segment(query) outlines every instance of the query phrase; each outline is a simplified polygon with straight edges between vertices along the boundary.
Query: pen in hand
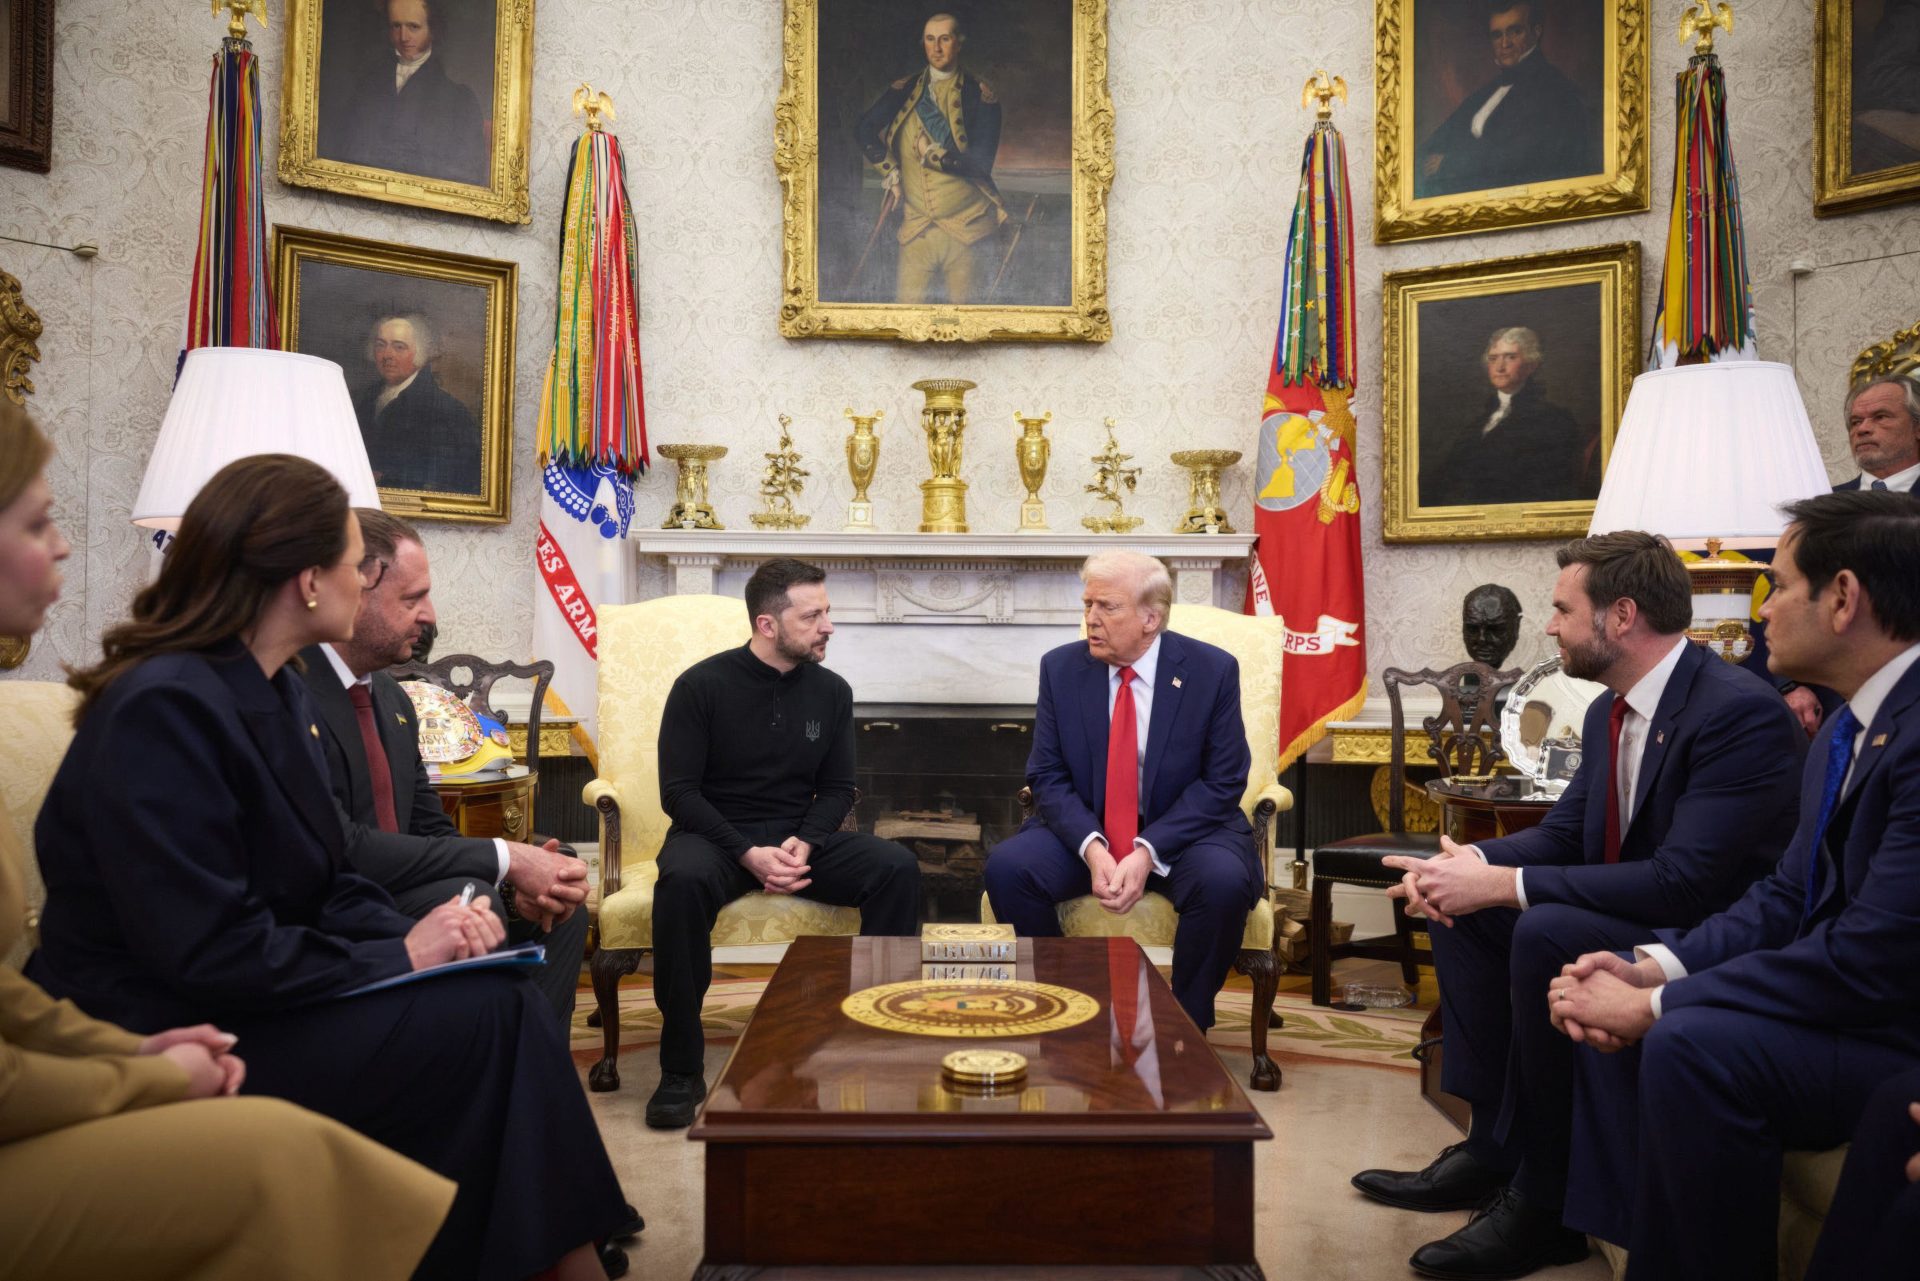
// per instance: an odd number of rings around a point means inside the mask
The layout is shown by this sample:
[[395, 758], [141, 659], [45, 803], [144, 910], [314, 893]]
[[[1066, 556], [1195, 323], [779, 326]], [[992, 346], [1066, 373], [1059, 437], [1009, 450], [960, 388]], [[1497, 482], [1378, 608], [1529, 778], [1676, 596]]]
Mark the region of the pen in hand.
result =
[[459, 904], [462, 908], [470, 908], [477, 891], [476, 883], [468, 882], [464, 887], [460, 895]]

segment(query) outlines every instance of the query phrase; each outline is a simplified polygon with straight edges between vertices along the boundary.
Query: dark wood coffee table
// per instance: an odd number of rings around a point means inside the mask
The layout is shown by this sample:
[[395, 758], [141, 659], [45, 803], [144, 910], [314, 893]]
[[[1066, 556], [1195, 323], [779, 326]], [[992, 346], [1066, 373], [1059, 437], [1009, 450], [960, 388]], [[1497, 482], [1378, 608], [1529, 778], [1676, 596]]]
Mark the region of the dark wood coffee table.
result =
[[[706, 1144], [705, 1255], [696, 1279], [952, 1276], [1262, 1279], [1254, 1254], [1253, 1143], [1273, 1134], [1131, 939], [1021, 939], [1017, 978], [1074, 989], [1097, 1000], [1100, 1013], [1070, 1029], [1002, 1040], [915, 1035], [867, 1027], [843, 1015], [840, 1002], [855, 990], [921, 978], [918, 938], [802, 938], [791, 944], [689, 1135]], [[941, 1059], [965, 1046], [1012, 1049], [1030, 1060], [1025, 1089], [983, 1099], [944, 1086]], [[1129, 1064], [1116, 1043], [1109, 974], [1144, 967], [1148, 998]]]

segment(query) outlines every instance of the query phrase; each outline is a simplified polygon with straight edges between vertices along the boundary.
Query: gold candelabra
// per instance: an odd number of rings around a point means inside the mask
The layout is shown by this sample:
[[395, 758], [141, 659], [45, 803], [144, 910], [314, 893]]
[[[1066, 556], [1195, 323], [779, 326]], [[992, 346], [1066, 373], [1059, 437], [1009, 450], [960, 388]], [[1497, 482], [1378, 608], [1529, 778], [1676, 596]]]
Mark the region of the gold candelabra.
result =
[[1134, 456], [1120, 451], [1115, 433], [1115, 419], [1108, 417], [1104, 422], [1107, 438], [1107, 448], [1089, 459], [1097, 466], [1095, 482], [1084, 486], [1084, 491], [1095, 495], [1099, 500], [1112, 504], [1112, 511], [1106, 514], [1082, 517], [1083, 526], [1097, 533], [1127, 533], [1143, 524], [1143, 518], [1124, 514], [1124, 494], [1133, 492], [1136, 488], [1141, 469], [1124, 465]]
[[873, 532], [872, 504], [868, 496], [868, 490], [876, 471], [881, 442], [873, 428], [884, 416], [884, 411], [876, 411], [870, 415], [857, 415], [848, 407], [842, 412], [852, 422], [854, 429], [847, 439], [845, 449], [847, 463], [855, 491], [850, 504], [845, 532]]
[[795, 511], [794, 498], [804, 489], [804, 480], [810, 473], [800, 466], [801, 456], [793, 446], [790, 417], [783, 413], [778, 416], [780, 435], [777, 450], [764, 454], [767, 462], [759, 488], [766, 507], [749, 518], [756, 527], [770, 529], [798, 529], [809, 523], [810, 516]]
[[925, 396], [921, 422], [927, 438], [927, 447], [932, 476], [920, 486], [923, 492], [923, 509], [920, 533], [969, 533], [965, 506], [967, 483], [959, 478], [966, 422], [965, 393], [978, 385], [965, 379], [926, 379], [911, 384]]
[[725, 528], [717, 519], [709, 500], [709, 481], [708, 464], [725, 456], [728, 451], [727, 446], [707, 444], [665, 444], [657, 448], [659, 455], [675, 463], [678, 470], [675, 501], [661, 527], [665, 529], [720, 530]]
[[1029, 417], [1016, 412], [1013, 418], [1023, 427], [1023, 434], [1016, 440], [1016, 455], [1021, 479], [1027, 493], [1021, 505], [1019, 533], [1048, 533], [1044, 505], [1039, 492], [1044, 482], [1050, 455], [1050, 444], [1044, 434], [1044, 427], [1052, 418], [1049, 410], [1040, 418]]
[[1176, 533], [1187, 534], [1234, 533], [1221, 501], [1219, 472], [1240, 460], [1242, 452], [1234, 450], [1188, 450], [1173, 452], [1171, 461], [1189, 471], [1189, 506], [1174, 529]]

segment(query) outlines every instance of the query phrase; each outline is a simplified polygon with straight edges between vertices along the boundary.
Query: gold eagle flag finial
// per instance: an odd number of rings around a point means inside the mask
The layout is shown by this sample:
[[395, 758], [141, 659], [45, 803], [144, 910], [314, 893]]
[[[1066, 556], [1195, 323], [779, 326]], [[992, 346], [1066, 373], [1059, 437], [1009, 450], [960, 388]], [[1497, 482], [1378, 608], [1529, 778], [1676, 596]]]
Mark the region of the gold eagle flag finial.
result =
[[230, 11], [228, 38], [245, 41], [247, 34], [245, 16], [251, 14], [263, 29], [268, 25], [266, 0], [212, 0], [210, 13], [218, 15], [223, 8]]
[[1348, 89], [1343, 77], [1331, 76], [1323, 69], [1319, 69], [1305, 81], [1301, 102], [1302, 109], [1306, 108], [1314, 99], [1318, 98], [1317, 120], [1332, 120], [1332, 101], [1337, 96], [1344, 104], [1348, 99]]
[[1713, 30], [1717, 25], [1730, 34], [1733, 29], [1733, 12], [1729, 4], [1722, 0], [1716, 5], [1710, 0], [1701, 0], [1695, 4], [1690, 4], [1680, 20], [1678, 37], [1681, 42], [1697, 38], [1694, 57], [1702, 57], [1712, 54], [1714, 50]]
[[597, 132], [602, 130], [604, 119], [611, 122], [616, 116], [613, 100], [606, 92], [594, 90], [590, 83], [583, 82], [572, 94], [572, 112], [576, 115], [585, 114], [587, 130]]

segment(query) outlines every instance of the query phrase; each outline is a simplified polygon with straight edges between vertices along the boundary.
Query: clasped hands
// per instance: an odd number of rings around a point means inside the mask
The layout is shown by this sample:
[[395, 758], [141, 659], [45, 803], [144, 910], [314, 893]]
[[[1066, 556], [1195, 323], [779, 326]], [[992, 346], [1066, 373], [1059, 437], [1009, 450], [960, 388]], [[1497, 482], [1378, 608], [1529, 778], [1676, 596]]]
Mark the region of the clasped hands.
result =
[[545, 931], [564, 921], [586, 900], [588, 869], [583, 860], [560, 853], [560, 841], [551, 838], [542, 847], [508, 841], [509, 865], [506, 880], [516, 891], [516, 910], [523, 918], [534, 921]]
[[810, 869], [811, 844], [796, 836], [791, 836], [777, 846], [752, 846], [742, 855], [740, 861], [761, 884], [763, 891], [772, 894], [793, 894], [811, 884]]
[[1143, 895], [1152, 863], [1145, 849], [1137, 844], [1128, 854], [1116, 859], [1103, 838], [1095, 837], [1087, 846], [1085, 859], [1091, 876], [1091, 892], [1105, 910], [1120, 915], [1131, 909]]
[[406, 935], [404, 941], [413, 970], [419, 970], [450, 961], [483, 955], [493, 950], [505, 937], [505, 924], [492, 912], [490, 900], [484, 896], [477, 897], [468, 905], [456, 894], [420, 919]]
[[187, 1099], [193, 1100], [236, 1094], [245, 1077], [245, 1064], [231, 1052], [237, 1040], [235, 1036], [205, 1023], [163, 1031], [146, 1038], [136, 1051], [140, 1056], [164, 1056], [183, 1069], [188, 1075]]
[[1579, 957], [1550, 982], [1547, 998], [1551, 1023], [1572, 1040], [1607, 1054], [1641, 1041], [1655, 1020], [1651, 994], [1668, 980], [1657, 959], [1649, 958], [1630, 963], [1615, 952], [1592, 952]]
[[1404, 901], [1406, 915], [1425, 918], [1451, 928], [1456, 917], [1494, 906], [1519, 906], [1514, 868], [1488, 864], [1471, 850], [1442, 835], [1439, 852], [1428, 858], [1392, 854], [1381, 859], [1384, 865], [1403, 872], [1401, 883], [1388, 889], [1389, 897]]

